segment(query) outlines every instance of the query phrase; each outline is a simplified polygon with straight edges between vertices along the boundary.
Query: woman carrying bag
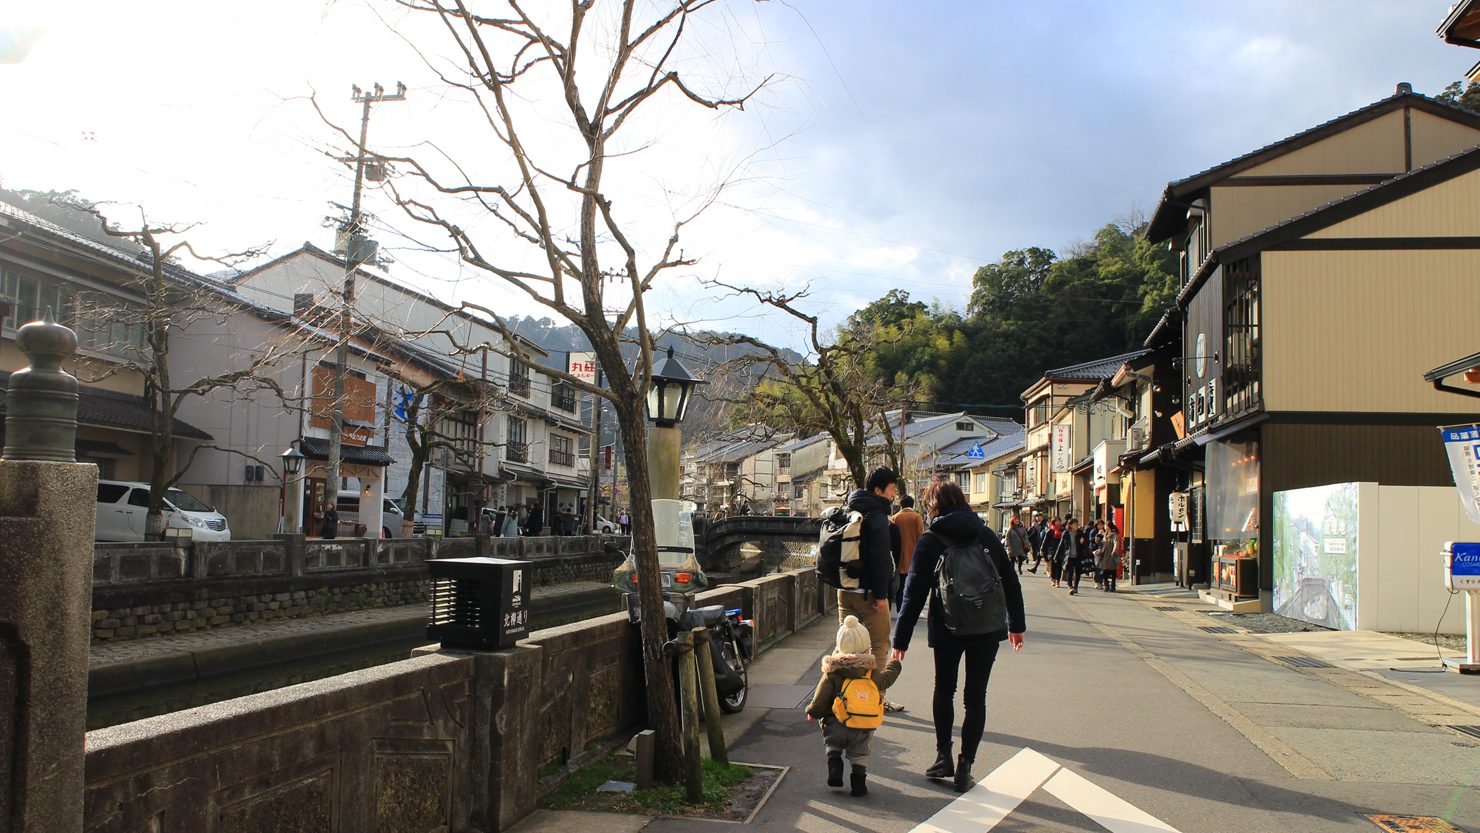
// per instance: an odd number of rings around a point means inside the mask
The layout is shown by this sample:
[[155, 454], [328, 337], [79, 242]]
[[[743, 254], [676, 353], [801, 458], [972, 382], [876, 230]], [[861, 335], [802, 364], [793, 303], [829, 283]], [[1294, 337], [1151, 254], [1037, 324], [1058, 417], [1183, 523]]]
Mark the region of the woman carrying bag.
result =
[[[956, 791], [963, 792], [973, 784], [970, 771], [985, 728], [987, 686], [1000, 643], [1008, 639], [1016, 650], [1022, 650], [1025, 624], [1021, 584], [1001, 540], [972, 511], [959, 485], [938, 481], [927, 488], [924, 501], [930, 523], [914, 552], [904, 591], [904, 602], [894, 633], [891, 658], [902, 661], [923, 608], [929, 601], [928, 640], [936, 661], [933, 712], [938, 758], [925, 772], [931, 778], [953, 778]], [[963, 627], [961, 617], [953, 616], [955, 597], [943, 599], [939, 576], [967, 576], [974, 570], [977, 575], [995, 575], [986, 607], [1006, 614], [985, 629]], [[965, 657], [964, 711], [959, 759], [952, 760], [954, 701]], [[977, 564], [950, 563], [961, 558], [985, 559]]]

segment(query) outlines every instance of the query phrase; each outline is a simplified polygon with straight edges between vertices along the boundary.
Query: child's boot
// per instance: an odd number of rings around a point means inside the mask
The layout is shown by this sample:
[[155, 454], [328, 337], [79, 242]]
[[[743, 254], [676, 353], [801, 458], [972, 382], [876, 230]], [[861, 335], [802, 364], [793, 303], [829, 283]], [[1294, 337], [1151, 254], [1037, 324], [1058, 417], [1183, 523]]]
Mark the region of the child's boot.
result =
[[828, 776], [827, 783], [829, 787], [839, 788], [843, 786], [843, 777], [844, 763], [841, 754], [828, 754], [827, 759]]
[[867, 795], [866, 776], [866, 767], [854, 765], [850, 774], [851, 788], [851, 795], [855, 797], [861, 797]]

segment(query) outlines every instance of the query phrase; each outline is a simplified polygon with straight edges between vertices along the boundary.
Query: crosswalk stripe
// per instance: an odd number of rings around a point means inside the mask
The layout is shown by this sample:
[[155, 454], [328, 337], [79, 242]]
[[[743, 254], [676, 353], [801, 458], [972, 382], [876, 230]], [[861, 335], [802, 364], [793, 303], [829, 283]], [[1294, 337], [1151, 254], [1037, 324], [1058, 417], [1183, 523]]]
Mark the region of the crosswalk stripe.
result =
[[913, 829], [910, 833], [988, 833], [1017, 809], [1019, 805], [1040, 787], [1074, 810], [1092, 820], [1111, 833], [1180, 833], [1173, 828], [1035, 750], [1024, 748], [980, 781], [971, 789]]
[[1020, 803], [1041, 786], [1060, 767], [1057, 763], [1033, 750], [1025, 748], [980, 781], [972, 788], [914, 829], [911, 833], [983, 833], [989, 831], [1016, 809]]
[[1175, 829], [1079, 775], [1067, 769], [1060, 769], [1044, 786], [1045, 790], [1079, 812], [1090, 818], [1112, 833], [1179, 833]]

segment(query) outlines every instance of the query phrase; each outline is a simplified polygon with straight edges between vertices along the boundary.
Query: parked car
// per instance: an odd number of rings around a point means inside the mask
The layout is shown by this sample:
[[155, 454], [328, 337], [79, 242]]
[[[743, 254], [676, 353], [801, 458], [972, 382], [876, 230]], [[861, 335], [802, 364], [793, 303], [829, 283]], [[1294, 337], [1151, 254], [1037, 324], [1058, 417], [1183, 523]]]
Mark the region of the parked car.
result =
[[[339, 518], [340, 535], [354, 535], [360, 522], [361, 494], [355, 490], [341, 490], [336, 501], [336, 508]], [[399, 504], [389, 497], [382, 496], [381, 538], [393, 538], [402, 536], [404, 514]]]
[[620, 526], [598, 514], [594, 516], [593, 528], [593, 532], [600, 534], [616, 534], [620, 532]]
[[[109, 542], [136, 542], [145, 540], [150, 484], [138, 482], [99, 480], [97, 491], [96, 524], [95, 540]], [[217, 542], [231, 540], [231, 532], [226, 518], [213, 507], [178, 488], [171, 488], [166, 491], [164, 505], [164, 520], [166, 529], [189, 529], [194, 540]]]

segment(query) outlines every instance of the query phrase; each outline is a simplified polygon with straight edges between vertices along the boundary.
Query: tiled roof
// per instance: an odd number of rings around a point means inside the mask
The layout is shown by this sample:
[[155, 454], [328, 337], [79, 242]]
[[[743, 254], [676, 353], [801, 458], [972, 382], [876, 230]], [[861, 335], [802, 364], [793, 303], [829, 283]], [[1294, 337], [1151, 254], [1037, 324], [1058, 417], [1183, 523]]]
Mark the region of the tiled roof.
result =
[[809, 446], [821, 441], [828, 439], [829, 435], [825, 432], [821, 432], [812, 436], [789, 443], [780, 447], [777, 451], [784, 452], [793, 452]]
[[1042, 374], [1042, 378], [1063, 381], [1098, 381], [1111, 376], [1125, 363], [1152, 352], [1148, 349], [1141, 349], [1127, 353], [1046, 371]]
[[[343, 444], [341, 448], [341, 460], [346, 463], [382, 466], [392, 465], [395, 461], [382, 446], [358, 446]], [[316, 460], [327, 460], [330, 444], [328, 439], [312, 437], [303, 437], [301, 443], [301, 450], [305, 457]]]
[[[119, 430], [135, 433], [151, 434], [153, 430], [153, 412], [143, 397], [83, 385], [79, 385], [78, 424]], [[211, 435], [177, 418], [173, 422], [173, 432], [176, 438], [209, 441], [213, 439]], [[0, 414], [7, 411], [9, 372], [0, 372]]]

